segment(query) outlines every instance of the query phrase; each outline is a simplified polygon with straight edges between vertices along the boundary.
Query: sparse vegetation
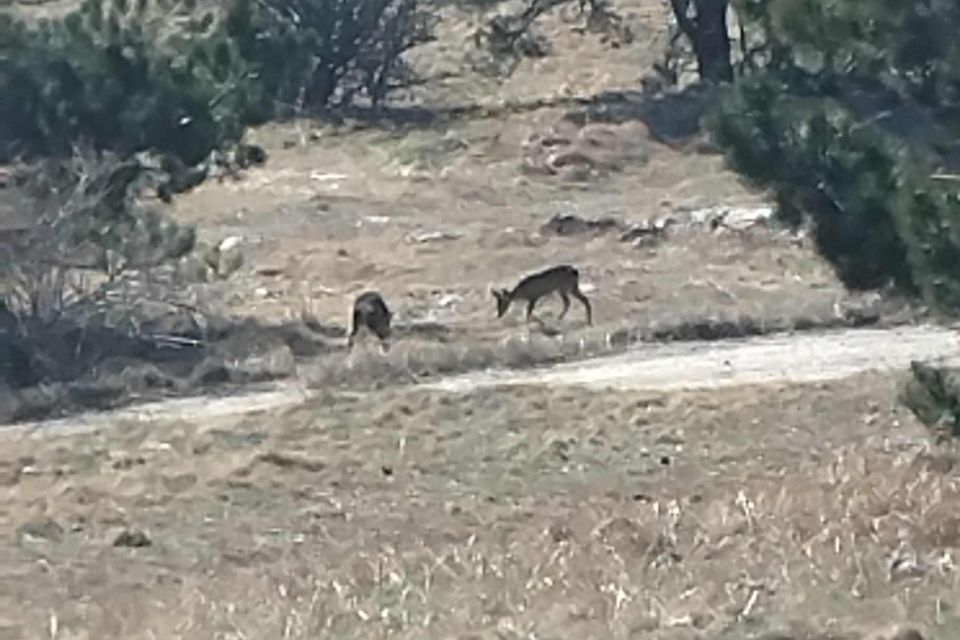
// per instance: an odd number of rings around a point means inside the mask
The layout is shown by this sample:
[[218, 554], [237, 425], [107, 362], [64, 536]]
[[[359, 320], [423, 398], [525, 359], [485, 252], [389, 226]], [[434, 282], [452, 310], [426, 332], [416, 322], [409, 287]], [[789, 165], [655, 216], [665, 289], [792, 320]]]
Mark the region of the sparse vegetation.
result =
[[475, 70], [485, 74], [503, 78], [512, 74], [524, 58], [544, 58], [550, 54], [551, 42], [537, 31], [537, 21], [548, 13], [574, 10], [584, 25], [581, 29], [599, 33], [604, 41], [615, 47], [630, 43], [634, 35], [623, 22], [622, 18], [613, 11], [608, 0], [525, 0], [519, 11], [496, 13], [473, 33], [472, 64]]

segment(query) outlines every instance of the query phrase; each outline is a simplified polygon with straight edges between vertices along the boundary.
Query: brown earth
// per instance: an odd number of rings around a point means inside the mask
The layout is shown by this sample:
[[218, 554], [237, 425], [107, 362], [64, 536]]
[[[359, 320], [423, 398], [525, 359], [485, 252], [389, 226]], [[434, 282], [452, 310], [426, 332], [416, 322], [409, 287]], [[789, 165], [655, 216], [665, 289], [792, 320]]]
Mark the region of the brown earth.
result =
[[86, 434], [18, 439], [3, 446], [2, 524], [12, 543], [3, 546], [0, 626], [10, 638], [285, 637], [809, 638], [852, 637], [887, 624], [908, 624], [945, 631], [957, 624], [955, 568], [958, 499], [951, 456], [925, 453], [925, 432], [896, 401], [899, 375], [864, 374], [847, 380], [807, 385], [776, 384], [705, 392], [591, 391], [582, 388], [529, 386], [484, 389], [462, 395], [408, 389], [361, 396], [330, 393], [294, 408], [219, 420], [133, 423]]
[[[0, 523], [9, 543], [0, 546], [0, 637], [23, 638], [370, 638], [866, 638], [894, 625], [913, 625], [935, 639], [957, 627], [957, 496], [951, 455], [927, 451], [927, 434], [897, 402], [900, 374], [876, 372], [820, 383], [773, 382], [701, 391], [601, 390], [535, 383], [454, 393], [415, 387], [355, 393], [327, 390], [298, 406], [233, 416], [123, 422], [91, 432], [8, 436], [0, 453]], [[212, 243], [238, 235], [245, 265], [226, 282], [216, 283], [232, 313], [273, 321], [311, 316], [344, 325], [351, 298], [366, 287], [383, 291], [403, 326], [441, 324], [443, 332], [409, 331], [398, 340], [396, 358], [447, 340], [473, 351], [527, 338], [519, 309], [498, 322], [489, 286], [512, 283], [529, 270], [564, 260], [577, 265], [596, 309], [596, 328], [585, 330], [578, 306], [557, 324], [555, 302], [544, 303], [545, 330], [575, 342], [630, 326], [703, 317], [827, 317], [856, 302], [802, 237], [760, 225], [743, 231], [686, 228], [650, 244], [621, 241], [616, 231], [559, 237], [541, 229], [556, 213], [639, 222], [711, 207], [762, 206], [766, 198], [743, 185], [706, 146], [690, 122], [708, 97], [695, 91], [664, 103], [632, 92], [665, 43], [667, 7], [651, 0], [624, 0], [614, 5], [638, 33], [633, 43], [615, 48], [553, 16], [541, 28], [554, 46], [550, 57], [524, 61], [510, 79], [498, 83], [468, 70], [462, 58], [475, 13], [447, 6], [441, 12], [439, 40], [413, 53], [428, 82], [395, 102], [392, 122], [331, 124], [302, 120], [250, 132], [271, 158], [239, 181], [209, 182], [175, 201], [170, 211]], [[362, 367], [378, 357], [372, 349], [347, 358], [339, 352], [324, 366]], [[481, 104], [480, 114], [444, 118], [444, 107]]]

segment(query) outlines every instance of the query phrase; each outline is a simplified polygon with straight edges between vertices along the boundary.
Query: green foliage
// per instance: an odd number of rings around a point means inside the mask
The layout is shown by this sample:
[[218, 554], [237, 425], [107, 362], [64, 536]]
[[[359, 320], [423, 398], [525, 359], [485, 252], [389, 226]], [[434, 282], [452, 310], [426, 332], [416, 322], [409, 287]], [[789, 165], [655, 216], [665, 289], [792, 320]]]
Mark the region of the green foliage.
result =
[[69, 158], [49, 158], [18, 169], [15, 176], [24, 207], [30, 206], [34, 224], [17, 247], [16, 271], [46, 270], [49, 265], [64, 264], [98, 268], [108, 272], [121, 267], [149, 268], [181, 257], [193, 249], [195, 238], [193, 227], [180, 225], [140, 202], [137, 197], [146, 185], [150, 185], [156, 171], [135, 158], [125, 159], [110, 153], [99, 153], [88, 148], [81, 148]]
[[900, 393], [900, 399], [924, 425], [934, 430], [941, 440], [945, 436], [960, 437], [960, 369], [935, 366], [916, 361], [911, 363], [911, 376]]
[[960, 8], [952, 2], [937, 0], [909, 3], [869, 0], [853, 3], [836, 0], [743, 0], [738, 8], [748, 27], [763, 34], [765, 43], [759, 70], [739, 79], [708, 124], [733, 168], [775, 192], [783, 213], [803, 212], [813, 218], [816, 243], [849, 287], [872, 288], [892, 284], [942, 308], [960, 310], [960, 184], [933, 179], [950, 148], [942, 142], [953, 139], [960, 130], [952, 115], [956, 113], [960, 72], [960, 51], [955, 38], [944, 37], [945, 29], [954, 34], [960, 29]]
[[99, 0], [86, 0], [78, 11], [61, 20], [43, 20], [33, 27], [8, 17], [0, 26], [0, 38], [13, 36], [15, 53], [0, 59], [0, 74], [5, 77], [4, 99], [0, 108], [6, 128], [0, 132], [0, 145], [8, 152], [64, 155], [79, 140], [88, 140], [103, 147], [129, 152], [149, 147], [179, 155], [189, 162], [196, 162], [221, 141], [239, 136], [241, 111], [228, 101], [215, 102], [218, 95], [244, 75], [246, 68], [234, 49], [218, 38], [208, 40], [199, 30], [191, 39], [185, 56], [159, 48], [148, 24], [153, 0], [142, 0], [130, 6], [120, 0], [105, 5]]
[[955, 37], [960, 23], [960, 5], [954, 0], [919, 0], [915, 2], [899, 2], [895, 0], [863, 0], [856, 2], [841, 0], [740, 0], [734, 5], [751, 27], [762, 30], [767, 42], [787, 53], [801, 66], [812, 59], [822, 59], [823, 70], [858, 77], [876, 77], [900, 92], [935, 108], [960, 105], [960, 41]]
[[[99, 147], [125, 152], [149, 149], [171, 153], [193, 164], [212, 150], [241, 136], [243, 126], [275, 116], [284, 106], [326, 106], [339, 91], [351, 97], [359, 85], [377, 100], [388, 87], [386, 80], [402, 68], [397, 58], [422, 35], [415, 0], [233, 0], [221, 11], [199, 11], [193, 2], [185, 12], [167, 0], [85, 0], [79, 10], [65, 17], [31, 24], [0, 14], [0, 107], [0, 161], [19, 153], [65, 155], [78, 141], [88, 141]], [[364, 83], [372, 73], [378, 81]]]

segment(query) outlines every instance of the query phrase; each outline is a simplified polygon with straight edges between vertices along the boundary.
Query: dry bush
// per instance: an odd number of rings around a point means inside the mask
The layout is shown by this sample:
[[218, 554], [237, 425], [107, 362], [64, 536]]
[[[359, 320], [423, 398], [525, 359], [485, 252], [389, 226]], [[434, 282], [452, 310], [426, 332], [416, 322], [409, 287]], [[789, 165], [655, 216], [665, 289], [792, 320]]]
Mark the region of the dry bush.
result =
[[476, 71], [497, 77], [506, 77], [512, 74], [524, 58], [543, 58], [550, 53], [551, 43], [536, 30], [536, 22], [542, 16], [558, 8], [562, 13], [577, 3], [580, 16], [587, 16], [583, 30], [599, 33], [604, 40], [614, 46], [632, 42], [633, 35], [623, 22], [622, 18], [613, 11], [606, 0], [526, 0], [519, 12], [498, 12], [473, 34], [473, 48], [468, 53], [468, 60]]
[[194, 229], [176, 224], [151, 207], [140, 204], [139, 197], [146, 186], [156, 186], [163, 173], [146, 165], [137, 157], [125, 158], [109, 152], [97, 152], [88, 147], [76, 147], [72, 156], [66, 159], [46, 159], [19, 168], [14, 179], [28, 199], [29, 217], [33, 222], [13, 251], [14, 268], [21, 274], [35, 276], [48, 269], [86, 269], [116, 275], [123, 269], [148, 269], [178, 258], [192, 250], [195, 240]]
[[110, 153], [98, 153], [86, 147], [78, 147], [68, 159], [48, 159], [16, 168], [12, 181], [21, 198], [22, 217], [31, 221], [6, 247], [9, 254], [8, 267], [3, 274], [2, 302], [22, 323], [49, 324], [64, 316], [70, 309], [102, 288], [103, 281], [111, 281], [126, 271], [147, 271], [181, 257], [193, 249], [195, 241], [194, 229], [177, 224], [138, 200], [144, 186], [156, 184], [157, 172], [145, 166], [136, 158], [125, 159]]
[[0, 274], [0, 386], [14, 389], [14, 401], [1, 403], [0, 421], [45, 417], [51, 413], [88, 408], [107, 409], [125, 404], [132, 398], [153, 399], [172, 394], [191, 394], [221, 383], [250, 383], [295, 374], [297, 359], [327, 351], [326, 341], [303, 326], [268, 327], [235, 321], [222, 315], [223, 286], [184, 282], [177, 261], [194, 249], [194, 229], [178, 225], [141, 200], [146, 186], [156, 186], [158, 171], [134, 159], [83, 149], [67, 160], [47, 160], [16, 170], [13, 187], [23, 194], [31, 223], [6, 247], [10, 255], [8, 267]]

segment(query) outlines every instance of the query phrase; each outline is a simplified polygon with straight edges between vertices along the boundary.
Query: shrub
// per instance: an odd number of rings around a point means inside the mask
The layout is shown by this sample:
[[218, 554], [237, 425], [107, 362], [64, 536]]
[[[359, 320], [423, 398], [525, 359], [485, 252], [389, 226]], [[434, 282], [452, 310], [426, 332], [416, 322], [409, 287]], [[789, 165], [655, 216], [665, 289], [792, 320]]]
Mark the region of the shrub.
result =
[[6, 80], [5, 97], [0, 112], [9, 128], [2, 132], [2, 143], [7, 152], [65, 155], [78, 140], [88, 140], [100, 147], [129, 152], [147, 148], [173, 153], [193, 164], [221, 141], [239, 136], [241, 109], [218, 96], [246, 75], [247, 66], [230, 44], [212, 34], [203, 16], [187, 23], [178, 52], [159, 47], [157, 13], [165, 9], [155, 0], [139, 0], [129, 5], [126, 0], [85, 0], [80, 9], [62, 19], [45, 19], [32, 26], [8, 17], [0, 26], [0, 38], [12, 36], [16, 53], [0, 60]]
[[[233, 3], [224, 21], [226, 38], [236, 46], [242, 59], [249, 62], [254, 75], [253, 89], [256, 94], [250, 102], [247, 119], [257, 121], [292, 112], [296, 108], [325, 106], [334, 101], [339, 90], [342, 103], [348, 101], [360, 86], [356, 73], [364, 56], [371, 56], [375, 41], [388, 36], [387, 31], [397, 25], [387, 17], [388, 9], [404, 16], [417, 5], [409, 0], [267, 0], [261, 5], [245, 0]], [[413, 37], [404, 37], [403, 50], [414, 41]], [[378, 93], [374, 98], [377, 102], [383, 95]], [[387, 65], [397, 63], [392, 57]]]
[[231, 0], [223, 10], [200, 10], [190, 2], [185, 10], [167, 0], [85, 0], [79, 9], [65, 17], [29, 24], [5, 14], [0, 17], [0, 89], [0, 162], [17, 154], [66, 154], [77, 141], [86, 140], [98, 147], [127, 153], [147, 149], [172, 153], [191, 165], [222, 144], [238, 139], [244, 125], [262, 121], [295, 104], [310, 107], [325, 106], [337, 97], [347, 100], [357, 93], [367, 93], [376, 103], [390, 87], [390, 80], [404, 71], [400, 55], [425, 35], [425, 24], [414, 0]]
[[960, 436], [960, 369], [933, 365], [915, 361], [911, 365], [911, 376], [902, 389], [900, 399], [925, 426], [932, 429], [939, 439], [948, 436], [955, 438]]
[[[942, 38], [942, 20], [960, 28], [960, 10], [939, 0], [895, 5], [877, 0], [846, 4], [830, 0], [745, 0], [740, 3], [741, 16], [750, 28], [761, 31], [764, 42], [754, 71], [738, 80], [707, 124], [733, 167], [755, 182], [774, 191], [783, 215], [796, 220], [799, 211], [813, 219], [816, 244], [849, 287], [874, 288], [892, 284], [942, 308], [960, 309], [960, 205], [956, 183], [937, 181], [933, 176], [953, 151], [942, 141], [953, 139], [960, 128], [952, 114], [959, 105], [960, 49], [953, 38]], [[921, 51], [917, 46], [919, 32], [929, 29], [932, 36]], [[943, 11], [935, 16], [924, 14], [919, 7], [937, 5]]]
[[136, 199], [141, 189], [151, 181], [153, 170], [134, 159], [123, 159], [113, 154], [84, 149], [65, 159], [48, 159], [17, 169], [14, 178], [22, 207], [29, 210], [33, 224], [9, 246], [10, 264], [2, 274], [5, 285], [0, 295], [7, 308], [18, 314], [45, 321], [54, 319], [61, 312], [64, 301], [64, 274], [72, 268], [91, 269], [115, 275], [125, 268], [146, 270], [179, 258], [194, 250], [195, 229], [177, 223]]

